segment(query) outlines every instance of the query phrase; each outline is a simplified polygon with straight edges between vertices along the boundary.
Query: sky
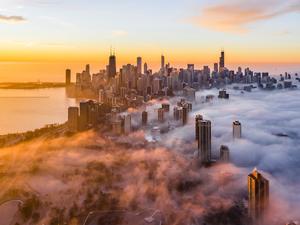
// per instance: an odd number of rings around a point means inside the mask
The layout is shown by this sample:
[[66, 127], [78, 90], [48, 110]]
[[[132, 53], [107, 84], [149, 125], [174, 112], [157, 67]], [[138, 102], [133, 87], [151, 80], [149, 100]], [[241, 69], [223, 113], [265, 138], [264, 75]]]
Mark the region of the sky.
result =
[[[245, 1], [241, 0], [175, 0], [171, 1], [163, 0], [142, 1], [130, 0], [113, 0], [109, 1], [97, 0], [86, 1], [82, 0], [0, 0], [0, 62], [8, 62], [61, 63], [65, 62], [90, 63], [96, 62], [98, 67], [106, 65], [111, 45], [115, 49], [118, 59], [118, 66], [127, 63], [134, 63], [137, 56], [142, 56], [144, 60], [154, 67], [159, 65], [160, 55], [164, 54], [173, 65], [184, 65], [190, 62], [197, 64], [213, 63], [218, 60], [219, 51], [223, 48], [226, 52], [226, 61], [231, 64], [300, 64], [300, 44], [298, 40], [300, 33], [298, 28], [300, 19], [300, 0], [266, 0], [262, 1], [254, 0]], [[0, 76], [0, 81], [5, 79]]]

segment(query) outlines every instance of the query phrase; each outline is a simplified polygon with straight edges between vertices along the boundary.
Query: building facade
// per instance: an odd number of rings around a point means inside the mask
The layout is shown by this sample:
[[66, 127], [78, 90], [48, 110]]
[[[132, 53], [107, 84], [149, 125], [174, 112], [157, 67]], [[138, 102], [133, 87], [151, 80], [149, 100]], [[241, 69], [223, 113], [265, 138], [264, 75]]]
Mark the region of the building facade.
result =
[[211, 121], [207, 120], [203, 120], [199, 121], [199, 129], [198, 148], [198, 159], [199, 157], [202, 163], [207, 163], [211, 162]]
[[266, 179], [255, 169], [252, 173], [248, 175], [248, 195], [249, 203], [248, 210], [249, 216], [252, 220], [253, 224], [259, 224], [263, 223], [264, 217], [268, 208], [269, 202], [269, 181]]
[[234, 121], [233, 124], [233, 137], [234, 139], [238, 139], [242, 137], [242, 132], [241, 123], [238, 121]]

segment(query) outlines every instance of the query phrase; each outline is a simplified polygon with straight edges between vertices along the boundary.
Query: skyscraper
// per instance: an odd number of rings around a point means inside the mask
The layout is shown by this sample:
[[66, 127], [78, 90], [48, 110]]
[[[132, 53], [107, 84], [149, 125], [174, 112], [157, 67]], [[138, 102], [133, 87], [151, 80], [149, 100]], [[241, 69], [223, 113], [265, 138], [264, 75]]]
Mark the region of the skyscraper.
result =
[[227, 146], [223, 145], [220, 147], [220, 161], [225, 162], [229, 162], [230, 156], [229, 148]]
[[164, 111], [166, 111], [162, 108], [159, 108], [158, 111], [158, 121], [162, 123], [163, 121], [164, 123]]
[[173, 114], [174, 120], [177, 120], [177, 122], [180, 118], [179, 107], [177, 106], [176, 105], [173, 109]]
[[124, 132], [125, 134], [129, 134], [131, 131], [131, 115], [126, 115], [124, 118]]
[[144, 74], [147, 74], [148, 72], [148, 67], [147, 63], [144, 63]]
[[163, 54], [161, 57], [161, 69], [164, 70], [165, 66], [165, 58]]
[[108, 78], [110, 79], [115, 77], [116, 75], [116, 57], [114, 53], [111, 53], [109, 58], [108, 73]]
[[254, 224], [259, 224], [259, 223], [263, 222], [264, 216], [268, 207], [269, 201], [269, 181], [262, 176], [257, 170], [256, 168], [252, 173], [248, 175], [248, 195], [249, 201], [248, 212], [251, 219]]
[[85, 70], [87, 74], [90, 74], [90, 65], [88, 64], [87, 63], [86, 68]]
[[188, 121], [189, 109], [187, 104], [185, 104], [182, 108], [183, 112], [182, 119], [182, 124], [185, 125], [189, 122]]
[[214, 63], [214, 72], [217, 73], [218, 73], [219, 68], [218, 67], [218, 63]]
[[120, 120], [114, 120], [116, 121], [112, 121], [111, 126], [112, 124], [112, 129], [113, 133], [117, 135], [121, 135], [122, 131], [122, 121]]
[[207, 120], [202, 120], [198, 122], [199, 126], [198, 148], [198, 158], [200, 158], [202, 163], [207, 163], [211, 161], [211, 121]]
[[241, 138], [242, 134], [242, 132], [241, 123], [238, 121], [234, 121], [233, 124], [233, 137], [234, 139], [238, 139]]
[[71, 71], [72, 70], [68, 69], [66, 71], [66, 84], [67, 86], [71, 84]]
[[201, 115], [196, 115], [195, 120], [195, 139], [198, 140], [199, 138], [199, 121], [203, 120], [203, 116]]
[[89, 114], [89, 104], [86, 100], [85, 102], [80, 102], [80, 108], [79, 125], [79, 130], [82, 131], [87, 129], [88, 128]]
[[166, 103], [164, 103], [162, 104], [162, 108], [163, 108], [165, 112], [169, 112], [170, 110], [170, 104]]
[[143, 111], [142, 114], [142, 124], [143, 126], [147, 125], [148, 118], [148, 114], [147, 111]]
[[69, 107], [68, 110], [68, 130], [71, 132], [76, 132], [78, 131], [79, 119], [79, 111], [78, 107]]
[[222, 49], [221, 56], [219, 62], [219, 71], [221, 72], [225, 67], [225, 54], [223, 50]]
[[137, 57], [137, 72], [138, 74], [142, 74], [142, 58], [141, 57]]

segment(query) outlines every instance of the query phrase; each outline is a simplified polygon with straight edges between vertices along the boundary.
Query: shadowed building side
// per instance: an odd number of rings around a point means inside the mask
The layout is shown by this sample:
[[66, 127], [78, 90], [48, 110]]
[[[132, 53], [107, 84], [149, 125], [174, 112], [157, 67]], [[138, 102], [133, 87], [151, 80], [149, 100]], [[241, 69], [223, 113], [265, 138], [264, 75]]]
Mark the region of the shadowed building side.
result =
[[269, 202], [269, 181], [266, 179], [255, 169], [252, 173], [248, 175], [248, 195], [249, 201], [248, 212], [253, 224], [258, 225], [263, 223], [264, 221], [264, 217], [268, 208]]
[[201, 115], [196, 115], [195, 120], [195, 139], [198, 140], [199, 138], [199, 121], [203, 120], [203, 116]]
[[199, 130], [198, 147], [198, 158], [200, 158], [202, 163], [207, 163], [211, 162], [211, 121], [207, 120], [202, 120], [198, 122], [199, 126]]
[[229, 162], [230, 158], [230, 152], [228, 146], [222, 145], [220, 148], [220, 161], [223, 162]]
[[68, 130], [73, 133], [77, 132], [79, 129], [79, 108], [77, 107], [69, 107], [68, 110]]

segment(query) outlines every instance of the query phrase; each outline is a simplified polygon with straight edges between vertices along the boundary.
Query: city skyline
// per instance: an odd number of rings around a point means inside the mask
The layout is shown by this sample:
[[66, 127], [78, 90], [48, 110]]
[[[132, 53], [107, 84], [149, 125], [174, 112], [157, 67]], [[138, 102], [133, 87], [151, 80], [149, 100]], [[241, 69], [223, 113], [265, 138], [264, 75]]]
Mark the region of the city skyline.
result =
[[139, 1], [135, 0], [0, 0], [0, 29], [4, 32], [0, 36], [0, 225], [66, 224], [71, 225], [182, 225], [297, 225], [300, 220], [300, 150], [300, 118], [300, 49], [299, 38], [300, 0], [172, 0]]

